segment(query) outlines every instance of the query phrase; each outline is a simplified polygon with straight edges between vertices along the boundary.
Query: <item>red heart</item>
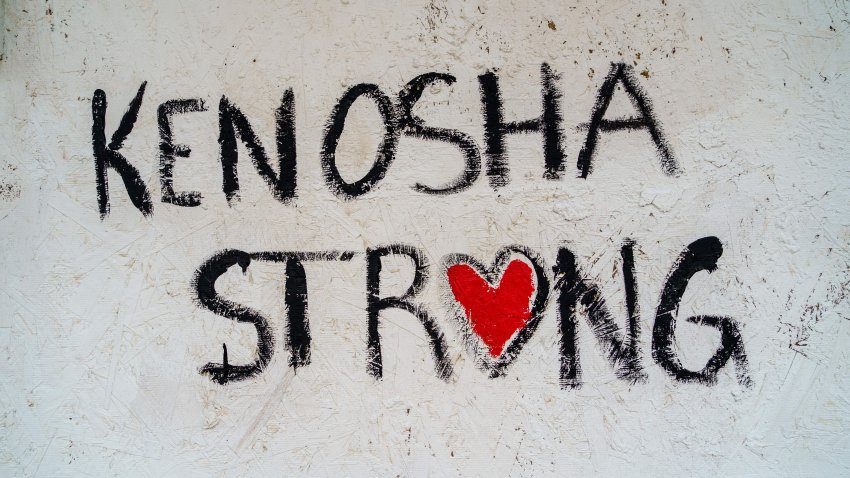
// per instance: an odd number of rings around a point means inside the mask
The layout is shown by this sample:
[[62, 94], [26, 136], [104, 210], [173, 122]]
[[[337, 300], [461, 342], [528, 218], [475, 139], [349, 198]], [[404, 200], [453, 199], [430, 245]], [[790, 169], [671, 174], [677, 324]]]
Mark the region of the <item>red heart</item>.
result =
[[475, 268], [467, 264], [457, 264], [448, 268], [447, 273], [448, 281], [455, 298], [463, 307], [473, 330], [487, 346], [492, 357], [499, 357], [508, 341], [516, 332], [524, 327], [531, 316], [530, 301], [535, 289], [532, 278], [532, 268], [522, 260], [512, 260], [507, 267], [495, 289]]

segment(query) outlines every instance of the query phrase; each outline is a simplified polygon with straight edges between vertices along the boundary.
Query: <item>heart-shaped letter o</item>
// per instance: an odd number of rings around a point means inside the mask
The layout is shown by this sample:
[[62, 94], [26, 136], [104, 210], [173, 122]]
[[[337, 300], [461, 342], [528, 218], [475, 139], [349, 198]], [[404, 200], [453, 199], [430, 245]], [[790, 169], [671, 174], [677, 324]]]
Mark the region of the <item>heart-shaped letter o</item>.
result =
[[542, 260], [536, 253], [522, 246], [513, 245], [503, 248], [497, 253], [493, 266], [488, 268], [472, 257], [464, 254], [452, 254], [444, 257], [446, 300], [460, 328], [468, 349], [475, 355], [479, 367], [489, 372], [490, 377], [499, 377], [518, 354], [524, 344], [536, 329], [545, 307], [549, 292], [549, 283]]

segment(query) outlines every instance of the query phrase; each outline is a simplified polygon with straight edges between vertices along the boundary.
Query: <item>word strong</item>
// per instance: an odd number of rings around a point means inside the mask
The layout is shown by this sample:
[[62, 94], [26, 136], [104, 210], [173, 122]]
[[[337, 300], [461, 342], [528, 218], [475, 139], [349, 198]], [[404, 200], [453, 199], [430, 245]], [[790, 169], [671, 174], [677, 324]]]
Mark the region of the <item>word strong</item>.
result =
[[[505, 374], [541, 321], [550, 303], [554, 302], [559, 329], [560, 386], [566, 390], [583, 384], [577, 338], [583, 329], [589, 329], [617, 377], [632, 384], [646, 381], [639, 341], [640, 327], [633, 241], [626, 240], [621, 251], [627, 315], [623, 329], [611, 315], [599, 287], [586, 277], [568, 248], [560, 248], [551, 270], [536, 252], [518, 244], [500, 249], [491, 265], [463, 253], [444, 256], [437, 274], [446, 306], [476, 364], [492, 379]], [[253, 261], [281, 263], [286, 275], [284, 299], [286, 310], [285, 348], [289, 353], [289, 365], [296, 368], [309, 365], [311, 353], [307, 279], [303, 263], [307, 261], [350, 261], [364, 253], [352, 251], [293, 252], [289, 251], [250, 253], [230, 249], [213, 255], [197, 270], [193, 284], [198, 304], [219, 316], [254, 325], [257, 335], [257, 358], [252, 364], [230, 365], [225, 344], [222, 363], [207, 363], [200, 371], [221, 384], [257, 376], [266, 368], [275, 352], [275, 333], [264, 314], [221, 296], [216, 290], [216, 280], [232, 267], [238, 265], [244, 273]], [[667, 277], [655, 314], [651, 344], [653, 361], [677, 381], [715, 384], [719, 370], [732, 359], [740, 385], [751, 386], [739, 324], [732, 318], [721, 316], [692, 316], [683, 320], [718, 330], [720, 345], [699, 371], [683, 367], [675, 339], [678, 306], [693, 275], [700, 271], [713, 272], [724, 250], [718, 238], [709, 236], [694, 241], [681, 252]], [[381, 312], [388, 309], [403, 309], [424, 328], [433, 357], [436, 376], [448, 381], [453, 373], [445, 337], [431, 310], [418, 297], [433, 270], [422, 251], [409, 245], [395, 244], [365, 250], [366, 276], [367, 372], [377, 378], [382, 377]], [[415, 272], [409, 286], [401, 296], [385, 296], [381, 290], [382, 260], [390, 255], [408, 258]], [[589, 327], [579, 327], [579, 315], [583, 315]]]
[[[348, 200], [364, 195], [379, 185], [392, 165], [401, 135], [451, 144], [458, 149], [465, 166], [459, 176], [439, 186], [416, 183], [411, 187], [420, 193], [438, 195], [458, 193], [474, 185], [484, 168], [491, 188], [497, 190], [510, 182], [510, 173], [505, 141], [509, 135], [536, 133], [541, 134], [544, 157], [543, 178], [559, 180], [566, 169], [558, 77], [545, 62], [541, 67], [542, 112], [539, 117], [522, 120], [508, 120], [504, 111], [498, 76], [490, 71], [478, 77], [484, 132], [484, 153], [472, 137], [461, 131], [427, 124], [412, 112], [427, 86], [434, 84], [452, 85], [457, 79], [448, 73], [425, 73], [414, 78], [396, 95], [390, 96], [373, 84], [357, 84], [346, 90], [331, 112], [324, 131], [320, 158], [325, 183], [338, 197]], [[276, 166], [243, 112], [224, 95], [218, 104], [220, 158], [223, 192], [229, 203], [239, 200], [238, 141], [244, 143], [253, 166], [265, 182], [274, 198], [288, 205], [297, 197], [297, 172], [295, 98], [292, 89], [286, 89], [276, 110]], [[624, 130], [644, 130], [654, 143], [663, 173], [674, 177], [680, 172], [647, 97], [640, 87], [631, 67], [621, 62], [612, 65], [598, 92], [588, 123], [581, 126], [586, 135], [576, 163], [579, 178], [587, 178], [591, 171], [600, 134]], [[120, 151], [123, 143], [134, 128], [147, 85], [143, 82], [108, 143], [106, 139], [106, 94], [100, 88], [94, 92], [92, 104], [92, 136], [98, 204], [101, 217], [105, 218], [110, 211], [108, 168], [114, 170], [121, 178], [133, 205], [147, 217], [154, 209], [150, 191], [139, 172]], [[336, 150], [352, 105], [360, 99], [374, 102], [383, 123], [383, 136], [370, 169], [362, 178], [349, 183], [341, 176], [336, 163]], [[184, 207], [201, 205], [202, 195], [199, 191], [174, 191], [173, 171], [176, 160], [190, 156], [190, 147], [174, 142], [171, 118], [184, 113], [208, 111], [203, 98], [167, 100], [159, 105], [157, 116], [160, 137], [159, 158], [161, 202]], [[635, 117], [617, 119], [607, 118], [606, 111], [619, 85], [635, 109]]]

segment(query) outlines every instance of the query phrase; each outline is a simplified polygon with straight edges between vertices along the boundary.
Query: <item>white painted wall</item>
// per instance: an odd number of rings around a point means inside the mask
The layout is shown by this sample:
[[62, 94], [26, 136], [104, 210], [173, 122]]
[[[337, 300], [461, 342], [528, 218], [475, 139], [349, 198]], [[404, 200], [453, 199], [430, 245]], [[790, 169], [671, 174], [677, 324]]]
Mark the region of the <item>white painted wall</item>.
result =
[[[850, 469], [848, 262], [849, 138], [848, 5], [842, 1], [616, 2], [330, 2], [280, 5], [275, 2], [33, 2], [6, 0], [0, 74], [0, 190], [0, 470], [4, 476], [391, 476], [531, 476], [654, 475], [840, 476]], [[436, 265], [444, 254], [463, 251], [488, 261], [503, 244], [520, 243], [537, 250], [552, 265], [558, 245], [568, 244], [603, 290], [619, 321], [625, 314], [618, 246], [627, 237], [635, 239], [647, 384], [629, 385], [615, 378], [582, 318], [579, 331], [585, 385], [577, 391], [558, 388], [558, 333], [553, 306], [504, 378], [490, 379], [475, 367], [443, 305], [436, 270], [423, 296], [445, 333], [456, 374], [447, 384], [436, 378], [422, 328], [405, 312], [387, 312], [383, 326], [384, 379], [376, 382], [366, 371], [365, 265], [362, 254], [347, 264], [308, 266], [314, 363], [293, 373], [283, 350], [282, 268], [253, 263], [246, 276], [230, 271], [220, 290], [269, 314], [280, 343], [270, 367], [257, 379], [220, 386], [197, 372], [228, 343], [232, 362], [249, 361], [254, 352], [254, 328], [217, 317], [192, 302], [191, 279], [197, 267], [216, 250], [353, 249], [398, 241], [418, 245]], [[370, 81], [391, 94], [416, 75], [434, 70], [456, 75], [456, 85], [426, 91], [417, 111], [432, 124], [464, 130], [481, 145], [483, 130], [476, 76], [497, 68], [510, 120], [540, 114], [539, 67], [544, 61], [561, 74], [567, 175], [560, 181], [543, 180], [540, 135], [509, 139], [512, 184], [495, 194], [483, 178], [465, 193], [434, 198], [409, 189], [417, 181], [439, 184], [459, 171], [460, 155], [453, 147], [402, 138], [396, 162], [376, 191], [345, 203], [324, 186], [318, 157], [324, 123], [345, 88]], [[696, 275], [679, 314], [727, 314], [740, 322], [754, 387], [739, 386], [730, 361], [713, 386], [677, 383], [651, 360], [650, 334], [661, 289], [676, 256], [691, 241], [710, 234], [720, 238], [726, 248], [716, 273]], [[273, 112], [285, 88], [295, 89], [300, 193], [295, 207], [275, 202], [241, 150], [242, 202], [229, 209], [221, 191], [216, 107], [223, 93], [243, 109], [271, 153], [274, 142]], [[663, 175], [645, 133], [605, 135], [589, 179], [572, 177], [594, 97], [612, 61], [633, 63], [684, 173], [675, 179]], [[133, 208], [117, 175], [110, 172], [112, 214], [98, 218], [91, 140], [91, 103], [95, 88], [107, 92], [109, 136], [142, 80], [149, 82], [138, 123], [122, 151], [152, 188], [156, 211], [147, 219]], [[193, 149], [175, 168], [175, 187], [202, 191], [203, 206], [191, 209], [159, 203], [157, 105], [171, 98], [203, 98], [211, 110], [175, 118], [175, 138]], [[374, 107], [356, 103], [338, 153], [352, 178], [367, 169], [379, 138]], [[682, 323], [677, 340], [687, 366], [699, 368], [717, 344], [717, 332]]]

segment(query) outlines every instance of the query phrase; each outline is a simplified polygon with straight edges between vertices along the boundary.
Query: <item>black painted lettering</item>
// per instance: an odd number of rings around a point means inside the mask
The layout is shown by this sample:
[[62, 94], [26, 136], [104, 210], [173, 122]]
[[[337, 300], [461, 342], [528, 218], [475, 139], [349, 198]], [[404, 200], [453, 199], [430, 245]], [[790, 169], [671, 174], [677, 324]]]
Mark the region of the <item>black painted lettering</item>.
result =
[[489, 72], [479, 76], [479, 85], [484, 117], [485, 154], [487, 162], [487, 173], [491, 187], [497, 189], [509, 183], [509, 168], [505, 152], [505, 137], [510, 134], [541, 132], [543, 136], [545, 169], [544, 177], [548, 179], [558, 179], [564, 170], [564, 154], [562, 145], [561, 116], [559, 105], [561, 94], [556, 85], [557, 77], [547, 63], [541, 65], [541, 75], [543, 95], [543, 113], [540, 117], [524, 121], [504, 122], [503, 103], [496, 73]]
[[172, 132], [172, 115], [178, 114], [207, 111], [203, 99], [183, 99], [181, 100], [172, 100], [162, 103], [158, 108], [158, 122], [160, 138], [160, 170], [161, 198], [162, 202], [188, 207], [200, 206], [202, 195], [197, 191], [175, 193], [173, 186], [173, 169], [176, 157], [188, 158], [192, 150], [186, 145], [173, 143]]
[[434, 188], [418, 183], [413, 188], [418, 191], [431, 194], [449, 194], [459, 192], [469, 188], [478, 178], [481, 168], [481, 157], [477, 146], [470, 136], [460, 131], [451, 129], [426, 126], [423, 120], [412, 113], [413, 107], [421, 97], [425, 88], [431, 84], [440, 81], [450, 85], [455, 82], [455, 77], [449, 74], [433, 73], [429, 73], [418, 76], [410, 81], [399, 94], [400, 114], [400, 127], [403, 134], [422, 139], [448, 142], [459, 148], [465, 157], [465, 168], [458, 178], [444, 186]]
[[[412, 314], [418, 319], [428, 335], [437, 374], [442, 380], [448, 380], [452, 373], [452, 367], [448, 357], [445, 339], [437, 324], [426, 310], [420, 305], [411, 302], [422, 289], [427, 278], [428, 263], [420, 250], [406, 245], [394, 244], [367, 250], [367, 267], [368, 356], [368, 370], [375, 378], [381, 378], [383, 373], [381, 342], [379, 327], [381, 311], [392, 308], [402, 309]], [[403, 255], [411, 259], [415, 269], [413, 281], [405, 293], [400, 296], [380, 297], [382, 258], [389, 255]]]
[[560, 384], [562, 388], [577, 388], [581, 386], [581, 370], [578, 352], [576, 308], [579, 303], [586, 313], [589, 324], [617, 377], [633, 384], [645, 381], [646, 377], [641, 365], [638, 347], [639, 329], [637, 306], [637, 290], [634, 278], [633, 245], [632, 241], [627, 241], [622, 248], [623, 267], [629, 327], [625, 336], [610, 314], [598, 287], [587, 279], [577, 265], [573, 253], [564, 247], [559, 250], [555, 267], [556, 279], [556, 289], [560, 290], [558, 297], [559, 328], [561, 336], [560, 352], [561, 358]]
[[291, 353], [289, 364], [296, 369], [301, 366], [309, 365], [311, 357], [311, 340], [309, 324], [307, 317], [308, 297], [306, 274], [302, 263], [299, 259], [292, 257], [286, 261], [285, 303], [287, 311], [287, 325], [286, 344]]
[[[598, 93], [590, 121], [586, 126], [588, 130], [584, 144], [578, 156], [577, 165], [581, 178], [586, 178], [592, 170], [592, 164], [600, 132], [611, 132], [616, 131], [645, 129], [649, 134], [656, 147], [660, 162], [664, 173], [671, 176], [677, 176], [681, 171], [662, 133], [660, 126], [653, 113], [652, 106], [647, 96], [640, 87], [634, 75], [632, 67], [623, 63], [613, 64]], [[622, 85], [634, 108], [638, 111], [639, 116], [633, 118], [609, 120], [604, 118], [618, 83]]]
[[711, 385], [716, 383], [718, 371], [732, 358], [735, 362], [738, 381], [741, 385], [750, 386], [751, 382], [747, 370], [747, 361], [739, 326], [733, 318], [716, 316], [696, 316], [685, 319], [692, 323], [713, 327], [719, 330], [721, 335], [721, 345], [700, 371], [692, 371], [684, 368], [678, 356], [675, 344], [676, 315], [682, 298], [689, 282], [693, 275], [701, 271], [713, 272], [717, 267], [717, 261], [722, 255], [723, 249], [718, 237], [708, 236], [693, 242], [684, 250], [675, 263], [665, 284], [657, 311], [653, 332], [652, 351], [653, 358], [666, 371], [677, 380], [681, 382], [695, 382]]
[[213, 380], [221, 384], [246, 379], [257, 375], [263, 371], [271, 359], [274, 352], [274, 334], [268, 325], [268, 321], [260, 312], [224, 298], [216, 292], [215, 283], [231, 266], [239, 264], [244, 274], [251, 261], [251, 256], [247, 253], [236, 250], [227, 250], [216, 254], [199, 267], [193, 280], [193, 286], [196, 292], [196, 300], [199, 305], [218, 315], [235, 321], [253, 324], [256, 330], [258, 355], [254, 363], [243, 365], [232, 365], [228, 363], [226, 345], [224, 350], [222, 363], [209, 363], [201, 368], [201, 373], [210, 375]]
[[132, 204], [145, 216], [150, 216], [153, 212], [153, 206], [148, 189], [136, 168], [130, 164], [124, 156], [118, 152], [121, 148], [124, 141], [131, 132], [137, 119], [147, 82], [143, 82], [124, 115], [109, 144], [106, 144], [105, 127], [105, 119], [107, 104], [106, 96], [103, 90], [99, 89], [94, 92], [92, 103], [92, 141], [95, 164], [97, 197], [100, 216], [102, 220], [110, 213], [110, 207], [107, 168], [111, 168], [118, 172], [125, 186]]
[[[347, 90], [333, 110], [325, 130], [321, 154], [322, 169], [325, 181], [335, 194], [344, 199], [352, 199], [367, 193], [384, 178], [390, 165], [394, 159], [399, 137], [395, 107], [390, 99], [374, 84], [358, 84]], [[361, 95], [373, 100], [376, 104], [382, 119], [385, 130], [384, 136], [378, 148], [373, 166], [364, 177], [353, 183], [346, 182], [341, 176], [336, 164], [336, 150], [345, 125], [345, 121], [349, 110], [353, 104]]]
[[273, 170], [264, 147], [244, 114], [223, 95], [219, 105], [219, 135], [220, 153], [223, 175], [223, 190], [230, 205], [240, 199], [237, 165], [238, 161], [237, 136], [243, 142], [258, 173], [268, 186], [276, 200], [286, 204], [290, 203], [296, 196], [296, 143], [294, 109], [294, 95], [291, 88], [285, 91], [275, 115], [276, 129], [276, 142], [278, 157], [278, 173]]

